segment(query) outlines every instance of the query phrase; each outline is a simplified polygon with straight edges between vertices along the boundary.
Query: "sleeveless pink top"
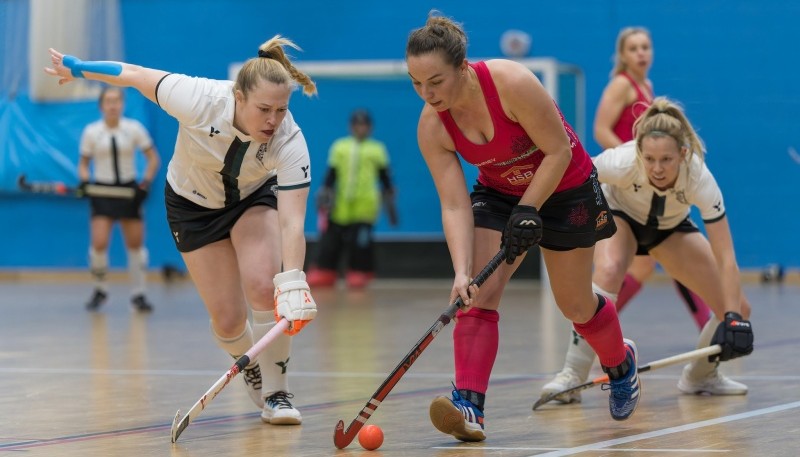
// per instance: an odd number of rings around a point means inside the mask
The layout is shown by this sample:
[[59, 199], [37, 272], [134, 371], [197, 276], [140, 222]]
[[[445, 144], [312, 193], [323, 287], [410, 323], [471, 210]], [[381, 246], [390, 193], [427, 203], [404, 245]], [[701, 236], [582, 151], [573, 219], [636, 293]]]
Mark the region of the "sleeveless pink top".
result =
[[617, 122], [613, 127], [613, 131], [623, 143], [633, 140], [635, 136], [633, 130], [634, 123], [652, 103], [653, 95], [646, 86], [649, 97], [644, 93], [640, 87], [631, 76], [624, 72], [621, 72], [620, 75], [628, 79], [634, 88], [637, 94], [637, 99], [632, 103], [624, 107]]
[[[465, 137], [448, 111], [438, 112], [441, 121], [454, 142], [457, 152], [468, 162], [479, 168], [478, 182], [483, 185], [506, 194], [522, 196], [527, 188], [542, 161], [544, 155], [529, 137], [520, 124], [512, 121], [504, 113], [496, 87], [484, 61], [470, 64], [476, 73], [493, 123], [494, 136], [488, 143], [479, 145], [472, 142]], [[572, 159], [555, 191], [558, 192], [577, 187], [588, 179], [593, 167], [591, 159], [580, 142], [570, 125], [566, 122], [560, 109], [556, 106], [564, 128], [569, 138], [572, 151]]]

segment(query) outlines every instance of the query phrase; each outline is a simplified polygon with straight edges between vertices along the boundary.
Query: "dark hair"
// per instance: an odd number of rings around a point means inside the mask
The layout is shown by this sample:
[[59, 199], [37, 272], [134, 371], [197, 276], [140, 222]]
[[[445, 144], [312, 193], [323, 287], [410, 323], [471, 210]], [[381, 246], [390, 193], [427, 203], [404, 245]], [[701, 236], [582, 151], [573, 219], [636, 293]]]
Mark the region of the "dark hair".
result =
[[98, 104], [101, 105], [106, 94], [110, 91], [114, 90], [119, 92], [121, 100], [124, 100], [125, 96], [124, 91], [121, 87], [113, 86], [107, 86], [102, 87], [100, 94], [98, 98]]
[[430, 12], [426, 25], [412, 31], [409, 36], [406, 49], [406, 59], [410, 56], [417, 56], [441, 51], [446, 62], [455, 67], [460, 66], [466, 57], [467, 37], [460, 24], [446, 17], [441, 16], [438, 11], [434, 10]]
[[372, 125], [372, 119], [370, 113], [365, 109], [357, 109], [351, 114], [350, 119], [350, 124], [354, 124], [361, 123], [369, 125]]

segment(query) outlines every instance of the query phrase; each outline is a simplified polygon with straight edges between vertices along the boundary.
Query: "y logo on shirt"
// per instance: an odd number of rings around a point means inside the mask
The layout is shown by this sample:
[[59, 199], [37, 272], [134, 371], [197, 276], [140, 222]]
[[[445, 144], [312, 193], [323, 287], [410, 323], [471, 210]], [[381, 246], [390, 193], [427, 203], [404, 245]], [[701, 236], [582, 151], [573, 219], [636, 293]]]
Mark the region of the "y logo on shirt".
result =
[[310, 167], [310, 165], [306, 166], [301, 166], [301, 168], [304, 173], [304, 178], [308, 178], [308, 171]]
[[210, 132], [209, 136], [212, 137], [216, 134], [219, 134], [220, 132], [220, 131], [216, 129], [212, 126], [210, 128]]

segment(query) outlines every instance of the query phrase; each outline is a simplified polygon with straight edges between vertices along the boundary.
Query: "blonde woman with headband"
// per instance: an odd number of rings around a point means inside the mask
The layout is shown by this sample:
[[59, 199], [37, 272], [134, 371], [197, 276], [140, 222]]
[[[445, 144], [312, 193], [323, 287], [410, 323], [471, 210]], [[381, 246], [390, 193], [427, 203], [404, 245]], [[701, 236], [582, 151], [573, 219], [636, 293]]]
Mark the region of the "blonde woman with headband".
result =
[[[657, 98], [635, 123], [636, 139], [605, 151], [593, 159], [602, 185], [618, 226], [617, 232], [610, 238], [598, 243], [595, 250], [593, 282], [596, 291], [619, 291], [626, 271], [637, 252], [644, 251], [660, 263], [668, 274], [694, 291], [710, 306], [714, 314], [702, 328], [697, 348], [719, 343], [723, 353], [708, 360], [696, 360], [685, 367], [678, 383], [678, 389], [687, 394], [745, 395], [748, 386], [725, 377], [718, 369], [717, 363], [750, 354], [753, 349], [753, 332], [749, 320], [750, 306], [740, 286], [740, 277], [722, 193], [704, 160], [704, 145], [680, 107], [666, 98]], [[692, 205], [698, 208], [708, 236], [702, 234], [689, 216]], [[561, 402], [570, 402], [576, 398], [562, 398]]]
[[[290, 321], [290, 328], [267, 347], [242, 374], [253, 402], [262, 409], [261, 420], [273, 424], [301, 424], [301, 415], [290, 401], [287, 373], [292, 337], [317, 314], [303, 270], [305, 255], [304, 220], [311, 176], [309, 153], [303, 134], [288, 109], [292, 90], [299, 84], [306, 95], [316, 94], [316, 87], [308, 76], [294, 68], [284, 51], [285, 47], [297, 48], [292, 41], [276, 36], [259, 46], [257, 56], [246, 61], [234, 81], [221, 81], [187, 76], [120, 62], [83, 61], [50, 49], [52, 67], [44, 70], [64, 84], [78, 78], [97, 80], [116, 86], [133, 87], [180, 122], [173, 156], [169, 164], [165, 194], [168, 220], [173, 237], [210, 316], [212, 334], [218, 346], [236, 360], [275, 325], [278, 316]], [[253, 325], [248, 322], [248, 302], [252, 309]]]

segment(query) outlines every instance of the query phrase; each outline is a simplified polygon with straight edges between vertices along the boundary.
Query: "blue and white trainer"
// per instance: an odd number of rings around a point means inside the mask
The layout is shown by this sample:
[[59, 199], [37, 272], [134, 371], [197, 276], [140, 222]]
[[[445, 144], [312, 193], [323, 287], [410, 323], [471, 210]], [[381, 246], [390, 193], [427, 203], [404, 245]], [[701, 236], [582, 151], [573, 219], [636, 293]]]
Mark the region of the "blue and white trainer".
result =
[[484, 441], [486, 437], [484, 430], [484, 413], [471, 402], [462, 397], [457, 390], [452, 390], [452, 399], [444, 396], [438, 397], [432, 401], [429, 412], [432, 423], [439, 431], [453, 436], [459, 440], [467, 442]]
[[610, 412], [613, 419], [620, 421], [628, 419], [634, 412], [641, 397], [642, 388], [639, 379], [637, 366], [638, 352], [635, 344], [632, 340], [624, 339], [623, 341], [626, 348], [627, 356], [630, 366], [627, 373], [622, 377], [618, 379], [612, 379], [608, 383], [601, 386], [603, 390], [610, 390], [609, 401]]

